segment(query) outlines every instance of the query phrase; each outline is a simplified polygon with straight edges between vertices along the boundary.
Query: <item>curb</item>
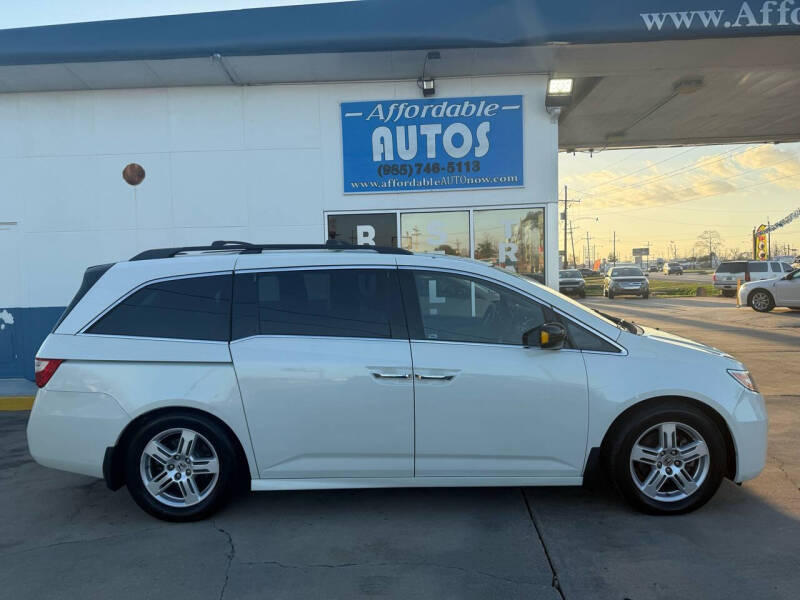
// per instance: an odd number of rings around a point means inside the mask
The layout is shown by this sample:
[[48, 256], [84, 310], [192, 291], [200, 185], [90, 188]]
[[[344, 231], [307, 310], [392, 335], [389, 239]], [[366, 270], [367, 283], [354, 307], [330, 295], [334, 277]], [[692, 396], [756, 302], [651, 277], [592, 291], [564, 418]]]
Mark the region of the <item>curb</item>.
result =
[[33, 405], [34, 400], [34, 396], [8, 396], [6, 397], [0, 397], [0, 411], [30, 411]]

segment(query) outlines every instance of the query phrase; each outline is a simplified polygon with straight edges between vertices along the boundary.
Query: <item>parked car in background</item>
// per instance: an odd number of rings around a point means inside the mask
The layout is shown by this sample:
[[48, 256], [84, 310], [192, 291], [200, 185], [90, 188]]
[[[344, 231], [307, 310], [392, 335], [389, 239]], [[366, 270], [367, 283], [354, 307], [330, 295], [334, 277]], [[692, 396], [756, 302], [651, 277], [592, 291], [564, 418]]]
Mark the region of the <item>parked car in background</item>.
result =
[[273, 246], [220, 241], [206, 247], [152, 249], [123, 262], [88, 269], [78, 293], [36, 355], [37, 392], [26, 434], [31, 455], [42, 465], [104, 479], [111, 490], [125, 486], [142, 509], [163, 520], [186, 521], [208, 517], [245, 483], [253, 490], [466, 486], [580, 485], [602, 463], [615, 487], [636, 507], [649, 513], [678, 514], [699, 508], [713, 496], [725, 476], [739, 483], [757, 476], [765, 464], [768, 422], [764, 402], [743, 363], [713, 348], [601, 314], [521, 276], [466, 259], [371, 246]]
[[577, 269], [579, 270], [581, 274], [584, 278], [589, 277], [595, 277], [600, 275], [602, 274], [598, 271], [588, 268], [581, 268]]
[[674, 274], [679, 275], [683, 275], [683, 267], [678, 263], [672, 262], [670, 263], [664, 263], [663, 268], [663, 273], [666, 275], [670, 275]]
[[606, 275], [604, 282], [604, 295], [611, 299], [619, 295], [636, 295], [646, 299], [650, 297], [649, 281], [640, 268], [633, 266], [617, 266], [610, 269]]
[[768, 261], [746, 260], [744, 261], [724, 261], [717, 268], [712, 277], [712, 281], [715, 288], [720, 290], [724, 296], [735, 297], [738, 281], [746, 282], [773, 279], [792, 271], [792, 266], [779, 261]]
[[585, 282], [581, 273], [578, 269], [559, 270], [559, 291], [566, 295], [575, 295], [581, 298], [586, 298]]
[[661, 269], [660, 268], [657, 264], [653, 264], [648, 267], [648, 272], [657, 272]]
[[749, 306], [759, 312], [768, 312], [777, 307], [786, 307], [800, 309], [800, 268], [781, 275], [775, 278], [752, 281], [743, 284], [739, 290], [738, 300], [741, 306]]

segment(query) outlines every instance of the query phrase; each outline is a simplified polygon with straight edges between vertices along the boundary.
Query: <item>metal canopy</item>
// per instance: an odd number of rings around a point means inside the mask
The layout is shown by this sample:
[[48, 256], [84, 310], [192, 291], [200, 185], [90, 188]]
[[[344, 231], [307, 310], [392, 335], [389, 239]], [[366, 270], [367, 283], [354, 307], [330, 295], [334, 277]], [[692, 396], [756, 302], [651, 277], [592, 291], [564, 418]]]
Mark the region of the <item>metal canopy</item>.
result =
[[780, 3], [747, 4], [753, 16], [743, 15], [739, 0], [719, 0], [715, 11], [697, 10], [684, 1], [652, 0], [645, 10], [637, 0], [620, 0], [612, 4], [586, 0], [560, 1], [486, 0], [365, 0], [361, 2], [292, 6], [51, 26], [0, 31], [0, 93], [211, 85], [258, 85], [271, 83], [417, 79], [428, 50], [440, 49], [441, 59], [430, 62], [427, 71], [437, 78], [490, 75], [543, 73], [576, 78], [574, 100], [560, 117], [559, 145], [564, 150], [593, 148], [800, 140], [800, 13], [779, 13]]

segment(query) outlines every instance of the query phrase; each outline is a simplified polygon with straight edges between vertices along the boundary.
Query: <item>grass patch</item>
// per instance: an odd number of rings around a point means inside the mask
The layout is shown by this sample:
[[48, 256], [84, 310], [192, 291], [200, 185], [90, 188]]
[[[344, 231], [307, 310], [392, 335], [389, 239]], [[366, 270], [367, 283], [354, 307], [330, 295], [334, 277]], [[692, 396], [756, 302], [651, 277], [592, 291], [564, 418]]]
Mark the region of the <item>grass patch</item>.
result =
[[[651, 295], [662, 297], [676, 297], [697, 296], [697, 288], [704, 288], [706, 296], [719, 296], [720, 292], [715, 289], [710, 283], [706, 285], [687, 283], [680, 283], [674, 280], [658, 280], [654, 279], [650, 281], [650, 287]], [[585, 279], [587, 296], [603, 296], [603, 283], [604, 279], [601, 277], [589, 277]]]

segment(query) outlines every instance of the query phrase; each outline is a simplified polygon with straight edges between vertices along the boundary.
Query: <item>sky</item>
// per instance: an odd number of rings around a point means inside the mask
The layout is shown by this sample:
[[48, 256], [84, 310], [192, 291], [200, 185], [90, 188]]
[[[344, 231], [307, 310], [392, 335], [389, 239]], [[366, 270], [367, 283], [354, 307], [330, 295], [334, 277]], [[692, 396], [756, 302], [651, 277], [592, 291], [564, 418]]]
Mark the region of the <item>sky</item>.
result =
[[[596, 257], [607, 257], [612, 251], [613, 237], [616, 230], [617, 253], [623, 261], [631, 257], [632, 248], [650, 246], [651, 256], [674, 258], [676, 245], [678, 258], [692, 255], [698, 236], [707, 230], [718, 231], [722, 242], [722, 254], [751, 250], [752, 229], [760, 224], [779, 220], [800, 207], [800, 143], [625, 150], [608, 150], [598, 153], [559, 154], [560, 199], [566, 184], [568, 197], [581, 202], [569, 205], [568, 217], [573, 223], [573, 235], [578, 262], [582, 261], [588, 232], [590, 246], [596, 245]], [[800, 218], [772, 234], [772, 244], [788, 245], [800, 253]]]
[[163, 0], [138, 0], [134, 2], [119, 0], [0, 0], [0, 29], [101, 20], [143, 17], [148, 16], [241, 9], [258, 7], [331, 2], [344, 0], [171, 0], [167, 2]]

